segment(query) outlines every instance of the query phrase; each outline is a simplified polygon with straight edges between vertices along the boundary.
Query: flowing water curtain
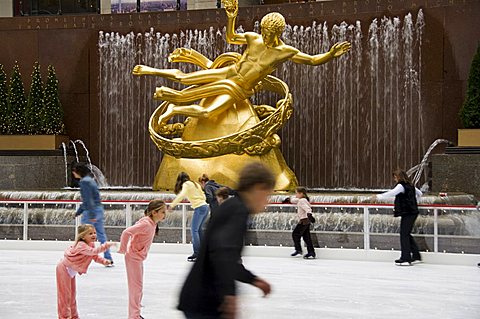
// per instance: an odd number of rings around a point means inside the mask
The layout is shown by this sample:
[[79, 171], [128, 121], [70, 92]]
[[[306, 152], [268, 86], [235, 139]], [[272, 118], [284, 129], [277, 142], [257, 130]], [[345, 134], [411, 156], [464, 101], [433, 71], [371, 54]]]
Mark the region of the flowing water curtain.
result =
[[[425, 148], [422, 129], [423, 123], [422, 110], [423, 104], [421, 92], [421, 43], [424, 26], [423, 13], [419, 11], [415, 24], [410, 13], [402, 19], [385, 17], [371, 22], [367, 30], [363, 30], [359, 21], [352, 25], [344, 23], [329, 28], [326, 24], [309, 27], [288, 27], [284, 35], [284, 41], [309, 53], [326, 52], [333, 43], [346, 40], [352, 42], [352, 53], [317, 68], [286, 63], [277, 73], [288, 82], [294, 97], [295, 115], [282, 132], [283, 141], [282, 149], [287, 161], [294, 169], [301, 183], [313, 187], [384, 187], [391, 184], [391, 171], [397, 167], [410, 167], [420, 160]], [[307, 145], [299, 145], [299, 141], [308, 141]]]
[[[419, 161], [425, 147], [422, 134], [421, 58], [421, 45], [424, 26], [423, 13], [419, 11], [415, 23], [410, 14], [401, 18], [382, 18], [362, 27], [361, 23], [335, 25], [330, 28], [326, 23], [313, 23], [310, 27], [288, 25], [284, 34], [285, 42], [312, 54], [328, 51], [333, 43], [346, 40], [352, 42], [352, 53], [321, 66], [315, 67], [286, 63], [277, 70], [276, 75], [285, 80], [290, 87], [294, 98], [295, 115], [281, 132], [282, 150], [289, 165], [293, 168], [302, 184], [312, 187], [384, 187], [390, 184], [391, 170], [396, 167], [410, 167]], [[242, 52], [243, 47], [225, 43], [225, 28], [204, 30], [191, 30], [177, 34], [162, 34], [153, 30], [142, 34], [99, 34], [101, 127], [99, 135], [100, 166], [113, 185], [150, 185], [161, 159], [161, 154], [150, 140], [146, 129], [149, 117], [160, 102], [151, 99], [156, 86], [168, 84], [166, 80], [156, 77], [132, 77], [131, 72], [134, 65], [139, 63], [162, 68], [179, 68], [187, 73], [199, 69], [193, 65], [168, 63], [167, 55], [178, 47], [194, 48], [211, 59], [226, 51]], [[272, 94], [260, 93], [253, 97], [254, 103], [274, 105], [278, 97]], [[253, 30], [259, 32], [258, 21]]]

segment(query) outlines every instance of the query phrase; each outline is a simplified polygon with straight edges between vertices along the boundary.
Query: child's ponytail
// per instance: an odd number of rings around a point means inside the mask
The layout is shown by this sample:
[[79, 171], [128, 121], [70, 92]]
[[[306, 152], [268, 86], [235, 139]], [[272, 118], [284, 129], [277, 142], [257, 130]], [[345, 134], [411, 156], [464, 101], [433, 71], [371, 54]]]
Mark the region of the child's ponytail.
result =
[[[162, 208], [166, 206], [165, 202], [162, 200], [153, 200], [152, 202], [151, 200], [148, 206], [145, 210], [145, 213], [144, 211], [145, 216], [152, 217], [153, 212]], [[159, 229], [158, 223], [157, 225], [156, 223], [155, 235], [158, 235]]]

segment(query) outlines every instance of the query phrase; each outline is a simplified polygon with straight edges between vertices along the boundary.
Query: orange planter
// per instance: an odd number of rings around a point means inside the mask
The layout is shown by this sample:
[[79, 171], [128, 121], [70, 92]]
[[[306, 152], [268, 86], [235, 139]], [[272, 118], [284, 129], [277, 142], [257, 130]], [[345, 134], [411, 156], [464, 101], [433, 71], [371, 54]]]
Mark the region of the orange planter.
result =
[[62, 142], [68, 144], [69, 140], [69, 136], [59, 135], [0, 135], [0, 150], [55, 150], [59, 148]]

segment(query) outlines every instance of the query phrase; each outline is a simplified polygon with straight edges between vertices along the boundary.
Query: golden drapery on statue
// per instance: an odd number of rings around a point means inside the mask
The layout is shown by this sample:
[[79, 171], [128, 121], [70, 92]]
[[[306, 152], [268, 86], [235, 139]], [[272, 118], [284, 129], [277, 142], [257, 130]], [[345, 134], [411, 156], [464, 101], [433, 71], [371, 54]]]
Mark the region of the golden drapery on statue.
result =
[[[351, 48], [348, 42], [336, 43], [326, 54], [308, 55], [291, 46], [287, 45], [280, 39], [285, 27], [285, 20], [281, 14], [274, 12], [263, 17], [261, 23], [261, 34], [250, 32], [239, 34], [235, 32], [235, 22], [238, 11], [238, 0], [223, 0], [228, 19], [226, 38], [228, 43], [247, 46], [243, 54], [229, 52], [218, 56], [213, 62], [194, 49], [179, 48], [169, 55], [170, 62], [182, 62], [195, 64], [204, 70], [186, 74], [177, 69], [157, 69], [137, 64], [133, 71], [133, 75], [151, 75], [158, 76], [187, 85], [184, 90], [175, 90], [168, 87], [158, 87], [153, 98], [164, 101], [155, 111], [150, 119], [149, 130], [151, 138], [165, 155], [156, 176], [153, 189], [173, 189], [178, 172], [185, 171], [194, 179], [204, 173], [223, 185], [234, 186], [238, 172], [248, 161], [257, 160], [269, 166], [277, 176], [276, 190], [293, 190], [297, 185], [297, 179], [286, 163], [279, 149], [280, 139], [276, 133], [293, 114], [293, 98], [287, 85], [281, 80], [271, 75], [278, 65], [288, 60], [298, 63], [312, 65], [322, 64], [347, 52]], [[260, 91], [269, 91], [277, 93], [281, 97], [274, 106], [264, 105], [253, 105], [248, 98]], [[176, 115], [186, 116], [184, 123], [168, 123]]]

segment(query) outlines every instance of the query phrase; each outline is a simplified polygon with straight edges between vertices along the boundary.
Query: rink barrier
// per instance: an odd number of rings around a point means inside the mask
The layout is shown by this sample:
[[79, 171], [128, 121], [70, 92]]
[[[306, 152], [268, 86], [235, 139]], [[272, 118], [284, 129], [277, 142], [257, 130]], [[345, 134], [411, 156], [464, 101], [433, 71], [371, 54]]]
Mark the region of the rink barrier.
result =
[[[343, 249], [331, 248], [316, 248], [317, 261], [311, 260], [305, 262], [320, 262], [323, 260], [336, 260], [374, 262], [392, 262], [399, 257], [399, 251], [383, 250]], [[61, 252], [74, 242], [68, 241], [44, 241], [30, 240], [26, 241], [18, 240], [0, 240], [0, 251], [56, 251]], [[444, 253], [422, 252], [423, 265], [433, 264], [444, 265], [467, 266], [476, 266], [480, 259], [480, 255], [476, 254], [462, 254]], [[298, 260], [302, 258], [293, 258], [289, 256], [292, 251], [292, 247], [252, 246], [246, 246], [242, 255], [246, 257], [283, 258], [287, 258], [293, 260]], [[179, 254], [187, 256], [191, 254], [192, 245], [188, 244], [158, 243], [153, 243], [149, 253], [160, 254]], [[115, 252], [116, 248], [112, 250]], [[422, 264], [416, 266], [422, 266]]]
[[[368, 251], [372, 250], [370, 244], [370, 210], [383, 208], [388, 209], [393, 209], [393, 204], [383, 204], [333, 203], [324, 203], [314, 202], [310, 205], [315, 208], [354, 208], [363, 210], [363, 231], [364, 245], [361, 250]], [[22, 241], [28, 241], [28, 227], [29, 205], [44, 205], [48, 204], [61, 205], [73, 205], [76, 211], [82, 202], [78, 200], [14, 200], [2, 199], [0, 203], [8, 206], [10, 204], [23, 205], [23, 232]], [[439, 253], [439, 246], [438, 241], [439, 237], [438, 228], [438, 218], [440, 209], [445, 212], [451, 210], [473, 211], [477, 210], [475, 206], [471, 205], [461, 205], [421, 204], [418, 209], [425, 210], [433, 210], [433, 253]], [[121, 205], [125, 206], [125, 227], [132, 226], [132, 206], [148, 206], [149, 200], [106, 200], [101, 202], [104, 205]], [[187, 244], [187, 207], [191, 205], [187, 202], [182, 202], [177, 205], [181, 207], [182, 217], [182, 244]], [[267, 207], [294, 207], [290, 204], [275, 203], [270, 203]], [[77, 228], [80, 223], [80, 216], [75, 219], [75, 238], [77, 234]], [[270, 247], [273, 248], [282, 248], [280, 247]]]

